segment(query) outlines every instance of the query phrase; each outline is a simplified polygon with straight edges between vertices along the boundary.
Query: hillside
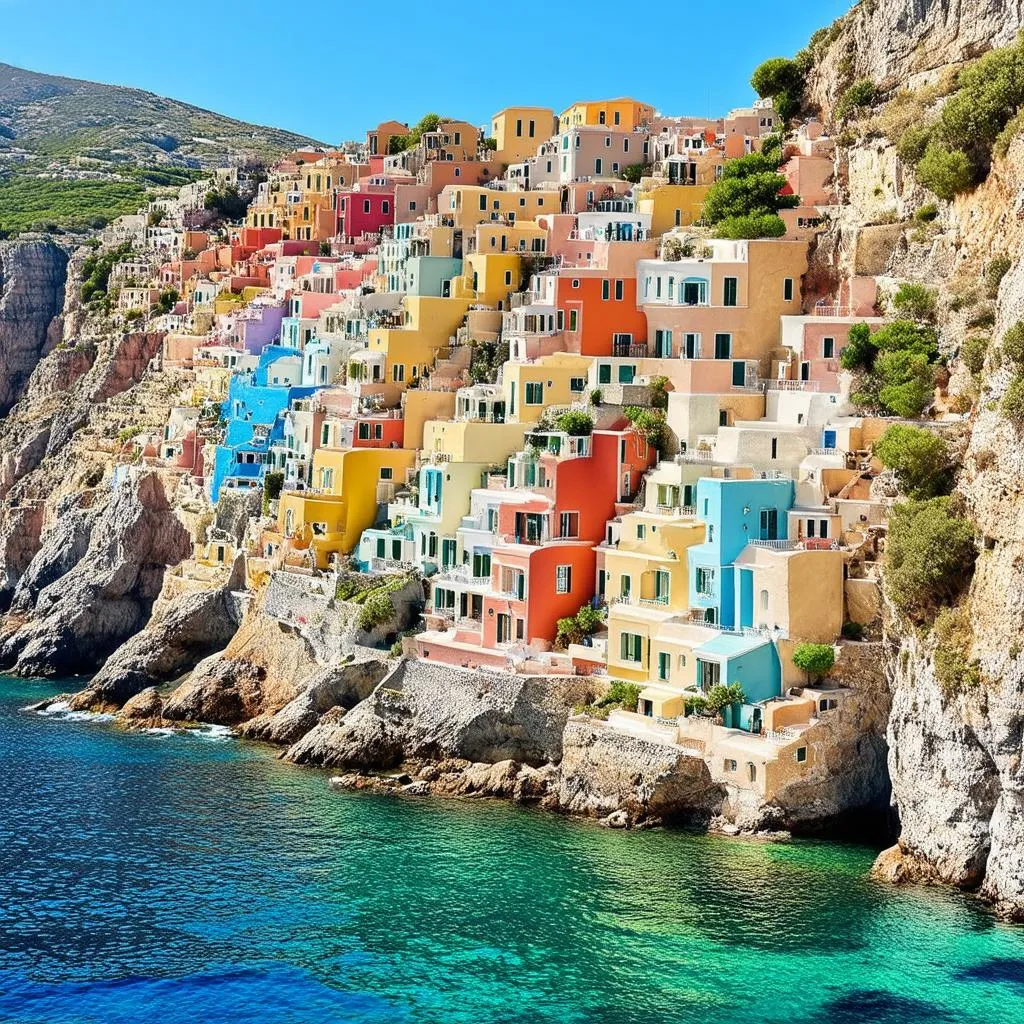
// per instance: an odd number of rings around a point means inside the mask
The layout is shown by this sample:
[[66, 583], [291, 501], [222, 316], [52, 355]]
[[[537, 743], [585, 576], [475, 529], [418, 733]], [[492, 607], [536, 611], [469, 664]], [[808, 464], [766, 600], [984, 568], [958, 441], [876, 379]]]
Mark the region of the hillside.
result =
[[291, 132], [249, 124], [140, 90], [48, 75], [0, 64], [0, 229], [18, 231], [34, 226], [86, 227], [137, 208], [148, 188], [186, 184], [203, 170], [231, 163], [267, 162], [288, 149], [311, 144], [312, 140]]

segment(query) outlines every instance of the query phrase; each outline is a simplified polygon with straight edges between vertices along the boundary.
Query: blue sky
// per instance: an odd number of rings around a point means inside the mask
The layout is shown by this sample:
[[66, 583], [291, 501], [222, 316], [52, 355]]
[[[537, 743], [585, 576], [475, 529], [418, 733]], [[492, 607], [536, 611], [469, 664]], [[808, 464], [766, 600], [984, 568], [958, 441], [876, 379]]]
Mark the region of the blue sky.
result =
[[228, 4], [199, 0], [97, 0], [0, 0], [0, 62], [50, 73], [142, 88], [248, 121], [290, 129], [331, 143], [364, 135], [366, 128], [391, 117], [412, 122], [429, 110], [483, 124], [496, 109], [515, 103], [563, 108], [575, 100], [630, 95], [668, 114], [718, 114], [752, 99], [749, 74], [765, 57], [793, 55], [815, 30], [846, 11], [853, 0], [730, 0], [646, 0], [642, 3], [552, 0], [526, 4], [440, 0], [371, 2], [251, 0]]

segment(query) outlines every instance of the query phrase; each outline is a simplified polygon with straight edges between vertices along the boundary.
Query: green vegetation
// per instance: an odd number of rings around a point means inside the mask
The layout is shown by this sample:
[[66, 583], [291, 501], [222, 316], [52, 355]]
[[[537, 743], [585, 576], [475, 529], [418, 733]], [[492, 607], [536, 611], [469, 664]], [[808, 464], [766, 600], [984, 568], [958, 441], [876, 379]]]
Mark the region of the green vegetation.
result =
[[865, 634], [864, 626], [861, 623], [851, 620], [844, 622], [841, 631], [844, 638], [849, 640], [856, 641], [862, 640]]
[[902, 489], [910, 498], [923, 499], [948, 494], [952, 486], [954, 465], [951, 451], [946, 441], [935, 432], [911, 426], [897, 424], [888, 428], [874, 446], [874, 453], [886, 466], [894, 471]]
[[499, 371], [504, 363], [509, 357], [509, 347], [508, 342], [489, 341], [473, 341], [468, 377], [472, 384], [489, 383], [496, 383]]
[[1024, 366], [1024, 319], [1016, 323], [1005, 332], [1002, 340], [1001, 349], [1003, 356], [1019, 367]]
[[562, 648], [566, 648], [571, 644], [580, 644], [585, 637], [590, 636], [604, 625], [601, 612], [595, 609], [589, 604], [583, 604], [575, 615], [559, 619], [557, 625], [556, 644]]
[[594, 427], [594, 420], [589, 413], [578, 410], [570, 410], [558, 416], [555, 422], [557, 429], [571, 436], [588, 436], [592, 434]]
[[997, 298], [1001, 282], [1012, 266], [1012, 260], [1006, 256], [999, 256], [990, 261], [985, 270], [985, 278], [986, 294], [989, 299]]
[[652, 447], [661, 450], [664, 446], [668, 431], [665, 411], [660, 408], [651, 408], [635, 406], [628, 406], [623, 409], [623, 414]]
[[917, 321], [934, 322], [936, 314], [937, 296], [936, 291], [921, 284], [911, 283], [903, 283], [893, 298], [893, 306], [902, 315]]
[[205, 196], [204, 205], [205, 209], [211, 212], [219, 219], [231, 221], [238, 221], [244, 219], [248, 206], [248, 201], [240, 195], [237, 188], [232, 185], [227, 185], [222, 188], [212, 190]]
[[959, 150], [951, 151], [932, 141], [927, 147], [923, 156], [917, 163], [916, 171], [919, 182], [933, 192], [941, 199], [948, 201], [953, 199], [957, 194], [967, 191], [975, 182], [975, 177], [966, 154]]
[[785, 58], [772, 58], [763, 62], [753, 73], [750, 83], [761, 98], [772, 98], [776, 112], [786, 122], [796, 114], [800, 106], [800, 98], [803, 90], [805, 75], [804, 69], [798, 61]]
[[623, 179], [633, 184], [639, 183], [644, 174], [647, 169], [647, 165], [642, 163], [627, 165], [622, 172]]
[[798, 644], [793, 651], [792, 659], [795, 666], [806, 673], [809, 682], [819, 682], [831, 669], [835, 662], [835, 651], [831, 644], [803, 642]]
[[120, 430], [117, 436], [118, 443], [122, 446], [139, 434], [143, 429], [142, 424], [132, 424]]
[[937, 335], [933, 327], [895, 319], [873, 334], [865, 323], [851, 328], [848, 344], [840, 357], [843, 369], [858, 371], [857, 387], [851, 398], [859, 406], [906, 418], [918, 418], [932, 400], [935, 374], [934, 365], [938, 359]]
[[419, 144], [423, 133], [436, 131], [442, 118], [436, 113], [428, 113], [412, 128], [408, 135], [402, 136], [393, 136], [389, 139], [388, 154], [394, 155], [415, 147]]
[[160, 292], [159, 299], [157, 304], [159, 312], [166, 314], [170, 312], [180, 299], [180, 295], [176, 289], [170, 288]]
[[1015, 426], [1019, 428], [1024, 426], [1024, 373], [1018, 371], [1011, 381], [1004, 395], [1000, 406], [1003, 416]]
[[728, 686], [721, 684], [717, 684], [710, 689], [705, 696], [692, 697], [687, 699], [685, 703], [685, 714], [703, 717], [717, 718], [726, 707], [743, 703], [747, 699], [740, 683], [733, 683]]
[[930, 620], [940, 607], [951, 604], [970, 581], [976, 555], [973, 524], [959, 513], [959, 507], [951, 497], [939, 497], [921, 501], [912, 500], [893, 507], [890, 518], [884, 586], [886, 594], [898, 611], [912, 620], [922, 622]]
[[138, 183], [89, 180], [60, 181], [17, 175], [0, 183], [0, 228], [6, 235], [31, 230], [55, 232], [61, 230], [82, 231], [101, 228], [116, 217], [136, 211], [144, 202], [145, 189]]
[[263, 479], [262, 512], [265, 516], [269, 513], [269, 508], [270, 502], [279, 499], [284, 483], [284, 473], [281, 471], [268, 471], [265, 475]]
[[668, 377], [663, 375], [656, 375], [649, 378], [649, 388], [651, 405], [654, 409], [667, 410], [668, 406], [668, 394], [670, 381]]
[[331, 255], [331, 243], [328, 241], [320, 241], [319, 251], [320, 255], [326, 257]]
[[936, 645], [933, 659], [936, 678], [944, 696], [948, 699], [977, 687], [981, 681], [981, 674], [977, 660], [968, 656], [974, 641], [974, 634], [968, 610], [961, 606], [956, 608], [943, 608], [936, 618], [933, 629]]
[[939, 212], [936, 204], [930, 202], [924, 204], [918, 208], [914, 215], [914, 219], [920, 223], [930, 223], [937, 219]]
[[986, 355], [991, 339], [984, 335], [971, 335], [966, 338], [961, 347], [960, 357], [972, 376], [976, 377], [982, 372]]
[[359, 628], [365, 632], [369, 632], [394, 620], [396, 615], [394, 606], [388, 594], [379, 592], [371, 595], [364, 601], [358, 620]]
[[593, 718], [606, 719], [611, 711], [621, 709], [635, 712], [637, 708], [640, 694], [642, 689], [639, 685], [619, 680], [613, 680], [605, 695], [591, 704], [579, 706], [573, 710], [578, 714], [586, 714]]
[[110, 275], [114, 265], [129, 258], [132, 253], [131, 245], [126, 243], [117, 248], [102, 253], [95, 249], [82, 263], [82, 283], [79, 296], [84, 304], [96, 300], [106, 299]]
[[836, 119], [845, 120], [852, 114], [866, 107], [870, 107], [875, 101], [877, 97], [877, 87], [874, 82], [869, 79], [861, 79], [851, 85], [843, 94], [837, 103], [835, 111]]
[[787, 180], [778, 171], [779, 162], [775, 154], [753, 153], [725, 164], [721, 179], [710, 188], [705, 200], [703, 216], [715, 229], [717, 236], [730, 238], [778, 237], [785, 233], [785, 227], [777, 211], [798, 206], [800, 201], [798, 196], [779, 194]]

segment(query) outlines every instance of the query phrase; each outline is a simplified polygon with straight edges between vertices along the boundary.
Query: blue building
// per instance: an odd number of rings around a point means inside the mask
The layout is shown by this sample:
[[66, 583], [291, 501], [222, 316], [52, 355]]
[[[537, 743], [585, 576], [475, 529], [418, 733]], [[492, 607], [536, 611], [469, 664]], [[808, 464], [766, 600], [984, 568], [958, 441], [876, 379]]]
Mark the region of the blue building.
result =
[[261, 365], [254, 374], [239, 374], [232, 377], [227, 398], [222, 405], [222, 415], [227, 423], [224, 442], [217, 446], [211, 483], [211, 499], [216, 502], [224, 486], [246, 489], [259, 485], [269, 459], [270, 446], [284, 440], [284, 414], [292, 400], [303, 398], [315, 392], [317, 388], [270, 385], [266, 384], [268, 372], [274, 361], [270, 358], [265, 365], [261, 356]]
[[759, 733], [762, 723], [760, 710], [757, 705], [780, 695], [782, 691], [782, 675], [780, 659], [775, 644], [766, 637], [729, 633], [722, 633], [695, 648], [697, 687], [706, 694], [715, 685], [740, 685], [746, 697], [746, 703], [727, 708], [724, 717], [726, 726]]
[[[706, 623], [725, 629], [735, 628], [737, 624], [736, 560], [751, 541], [786, 541], [788, 533], [788, 511], [793, 506], [795, 490], [792, 480], [733, 479], [703, 478], [698, 482], [696, 495], [697, 517], [706, 524], [706, 541], [687, 550], [689, 603], [692, 609], [703, 610]], [[740, 618], [744, 619], [744, 603], [749, 601], [751, 616], [753, 609], [752, 587], [749, 594], [739, 593]]]

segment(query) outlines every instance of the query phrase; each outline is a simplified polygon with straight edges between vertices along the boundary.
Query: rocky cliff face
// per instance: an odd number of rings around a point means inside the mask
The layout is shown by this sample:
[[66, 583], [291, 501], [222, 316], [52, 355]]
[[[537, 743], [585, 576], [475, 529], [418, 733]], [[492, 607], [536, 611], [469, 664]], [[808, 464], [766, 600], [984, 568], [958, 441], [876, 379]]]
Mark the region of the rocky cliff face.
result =
[[1024, 0], [863, 0], [828, 30], [820, 59], [809, 82], [810, 97], [827, 115], [844, 89], [857, 79], [868, 78], [887, 91], [923, 82], [945, 67], [956, 66], [995, 47], [1009, 44], [1024, 24]]
[[21, 396], [24, 388], [40, 359], [60, 338], [60, 314], [64, 305], [64, 291], [67, 275], [68, 254], [49, 240], [0, 242], [0, 416], [5, 415]]

